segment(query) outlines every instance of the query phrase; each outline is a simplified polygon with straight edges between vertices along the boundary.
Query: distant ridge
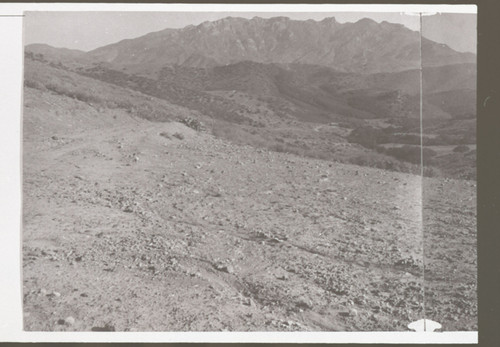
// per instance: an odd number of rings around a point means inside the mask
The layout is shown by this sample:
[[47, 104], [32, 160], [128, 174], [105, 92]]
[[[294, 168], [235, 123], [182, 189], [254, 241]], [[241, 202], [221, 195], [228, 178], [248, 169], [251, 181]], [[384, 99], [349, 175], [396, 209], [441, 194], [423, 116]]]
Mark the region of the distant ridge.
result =
[[[401, 25], [385, 22], [379, 23], [367, 18], [362, 19], [355, 23], [339, 23], [333, 18], [326, 18], [320, 21], [308, 20], [303, 21], [293, 20], [286, 17], [276, 17], [268, 19], [257, 17], [250, 19], [228, 17], [212, 22], [207, 21], [195, 26], [191, 25], [181, 29], [168, 29], [148, 34], [138, 38], [125, 40], [90, 51], [85, 55], [97, 61], [102, 61], [122, 67], [140, 66], [144, 70], [155, 70], [166, 65], [173, 64], [194, 67], [211, 67], [236, 63], [242, 61], [251, 61], [263, 63], [299, 63], [326, 66], [340, 71], [361, 73], [394, 72], [413, 69], [419, 66], [419, 34]], [[460, 63], [475, 62], [475, 54], [457, 52], [445, 45], [424, 38], [425, 63], [428, 67]]]

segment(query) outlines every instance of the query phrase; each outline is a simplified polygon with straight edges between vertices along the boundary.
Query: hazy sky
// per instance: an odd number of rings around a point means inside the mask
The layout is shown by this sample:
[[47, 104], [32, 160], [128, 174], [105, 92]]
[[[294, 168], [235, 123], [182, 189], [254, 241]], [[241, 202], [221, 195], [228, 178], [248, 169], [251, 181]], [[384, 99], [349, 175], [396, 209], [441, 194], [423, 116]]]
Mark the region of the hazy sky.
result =
[[[279, 16], [285, 16], [292, 19], [303, 20], [309, 19], [320, 20], [327, 17], [335, 17], [340, 23], [353, 22], [366, 17], [371, 18], [378, 22], [386, 21], [394, 23], [400, 23], [413, 30], [419, 30], [419, 21], [418, 17], [398, 13], [368, 12], [318, 12], [314, 13], [296, 12], [281, 12], [277, 13], [263, 12], [83, 12], [25, 12], [24, 44], [39, 43], [45, 43], [55, 47], [62, 47], [87, 51], [128, 38], [135, 38], [149, 33], [167, 28], [181, 28], [191, 24], [197, 25], [205, 21], [211, 21], [230, 16], [249, 18], [256, 16], [267, 18]], [[468, 15], [448, 14], [446, 18], [440, 15], [439, 20], [432, 20], [432, 16], [425, 19], [423, 32], [426, 37], [448, 45], [457, 50], [475, 52], [476, 32], [476, 15]], [[426, 30], [426, 26], [433, 29]]]

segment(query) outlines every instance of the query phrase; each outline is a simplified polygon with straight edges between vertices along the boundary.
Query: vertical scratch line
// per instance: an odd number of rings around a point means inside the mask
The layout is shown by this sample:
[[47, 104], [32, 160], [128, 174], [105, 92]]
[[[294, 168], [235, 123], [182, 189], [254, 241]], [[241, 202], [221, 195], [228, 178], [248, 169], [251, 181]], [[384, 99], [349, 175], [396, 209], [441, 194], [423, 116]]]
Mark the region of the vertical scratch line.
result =
[[419, 102], [420, 120], [420, 162], [421, 184], [421, 203], [422, 247], [422, 263], [423, 261], [422, 270], [422, 296], [423, 294], [422, 301], [423, 314], [424, 326], [424, 333], [426, 330], [426, 308], [425, 275], [425, 243], [424, 220], [424, 200], [423, 202], [424, 188], [423, 186], [424, 182], [424, 170], [423, 147], [423, 72], [422, 49], [422, 12], [419, 13], [420, 31], [420, 98]]

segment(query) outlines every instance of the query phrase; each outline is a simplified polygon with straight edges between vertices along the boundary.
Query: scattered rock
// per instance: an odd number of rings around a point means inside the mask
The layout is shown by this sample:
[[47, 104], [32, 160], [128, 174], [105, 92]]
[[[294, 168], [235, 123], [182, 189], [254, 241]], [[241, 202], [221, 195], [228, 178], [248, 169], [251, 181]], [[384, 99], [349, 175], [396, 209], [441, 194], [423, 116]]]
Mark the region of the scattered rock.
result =
[[276, 277], [277, 279], [282, 280], [288, 280], [289, 278], [289, 276], [285, 273], [281, 273], [283, 274], [278, 274]]
[[218, 263], [214, 265], [214, 268], [219, 271], [224, 272], [231, 274], [235, 273], [234, 272], [234, 268], [231, 265], [227, 264]]
[[[97, 263], [102, 267], [115, 266], [119, 278], [140, 273], [136, 265], [143, 254], [148, 254], [141, 263], [144, 280], [151, 280], [157, 270], [168, 277], [176, 262], [169, 257], [177, 255], [184, 266], [193, 268], [183, 283], [199, 284], [203, 290], [192, 289], [206, 302], [212, 297], [223, 298], [229, 291], [224, 287], [235, 270], [246, 275], [237, 280], [243, 288], [248, 287], [255, 302], [246, 297], [218, 307], [254, 312], [251, 329], [262, 327], [262, 312], [272, 312], [271, 321], [290, 311], [314, 310], [314, 314], [322, 313], [326, 306], [353, 299], [338, 315], [348, 317], [360, 316], [355, 327], [383, 329], [394, 319], [404, 320], [404, 309], [387, 314], [385, 301], [393, 308], [400, 299], [416, 295], [414, 289], [406, 291], [404, 272], [391, 266], [401, 258], [401, 265], [413, 265], [402, 258], [413, 250], [412, 239], [405, 238], [414, 227], [406, 211], [406, 204], [401, 196], [406, 191], [392, 187], [375, 186], [372, 178], [352, 182], [341, 176], [342, 165], [323, 163], [322, 167], [330, 166], [329, 175], [313, 172], [304, 159], [288, 167], [295, 176], [283, 176], [271, 166], [269, 172], [264, 171], [264, 159], [258, 157], [258, 165], [245, 153], [235, 156], [227, 152], [240, 150], [232, 147], [212, 153], [201, 146], [190, 156], [191, 139], [171, 143], [156, 135], [157, 145], [167, 141], [171, 149], [168, 160], [157, 159], [162, 165], [157, 171], [148, 161], [154, 157], [154, 148], [141, 156], [147, 167], [137, 177], [138, 181], [128, 181], [134, 171], [117, 164], [117, 168], [124, 171], [124, 175], [99, 177], [100, 188], [85, 184], [74, 168], [61, 178], [52, 178], [49, 185], [58, 189], [50, 193], [51, 205], [74, 201], [73, 210], [80, 211], [94, 201], [96, 207], [103, 207], [108, 200], [115, 213], [110, 213], [110, 222], [99, 219], [100, 210], [96, 209], [96, 215], [75, 219], [74, 225], [68, 228], [90, 234], [69, 235], [63, 245], [76, 250], [72, 257], [59, 253], [64, 259]], [[91, 292], [66, 295], [61, 299], [80, 301], [82, 309], [90, 308], [101, 321], [82, 311], [79, 315], [95, 325], [91, 331], [115, 331], [113, 324], [103, 325], [106, 320], [119, 323], [110, 316], [103, 318], [98, 305], [120, 306], [113, 299], [79, 281], [74, 286]], [[41, 288], [38, 297], [27, 296], [28, 309], [38, 312], [32, 307], [43, 303], [52, 311], [59, 300], [49, 300], [44, 296], [57, 297], [61, 296]], [[371, 287], [369, 273], [379, 273], [377, 264], [387, 265], [388, 275], [376, 278], [377, 284]], [[379, 322], [370, 326], [364, 324], [377, 304], [382, 306]], [[60, 311], [49, 322], [64, 325], [75, 325], [73, 317], [59, 320]], [[317, 197], [317, 177], [326, 180], [331, 177], [332, 184], [322, 183], [321, 197]], [[218, 257], [227, 260], [214, 264], [211, 272], [201, 260], [208, 261]], [[65, 231], [65, 216], [54, 215], [49, 216]], [[288, 319], [300, 319], [304, 324], [304, 329], [312, 327], [305, 314], [300, 318], [292, 314]], [[401, 219], [391, 220], [390, 209], [399, 210], [401, 205]], [[178, 287], [172, 286], [175, 300], [186, 298]], [[163, 281], [147, 282], [147, 288], [156, 291]], [[121, 154], [117, 159], [133, 163], [135, 153], [126, 157]], [[112, 274], [110, 268], [94, 275], [104, 278]], [[36, 285], [52, 283], [42, 280], [28, 283], [36, 290]], [[223, 166], [238, 160], [247, 167]], [[208, 281], [218, 288], [212, 291], [206, 290]], [[46, 249], [44, 261], [55, 254]], [[85, 238], [89, 241], [82, 247], [76, 243]], [[308, 180], [300, 181], [302, 167]], [[199, 308], [195, 307], [181, 319], [185, 319]], [[378, 189], [376, 196], [368, 190], [372, 186]], [[359, 210], [345, 208], [353, 204], [359, 205]], [[451, 311], [463, 321], [464, 314]], [[151, 322], [155, 329], [164, 322]], [[66, 281], [57, 288], [69, 288]], [[86, 275], [73, 271], [75, 278]], [[184, 158], [179, 158], [178, 147], [182, 150]], [[469, 264], [470, 257], [464, 257], [464, 264]], [[94, 179], [85, 173], [85, 181]], [[120, 185], [112, 185], [114, 176]], [[464, 223], [474, 231], [473, 223]], [[293, 321], [281, 323], [292, 327]], [[260, 228], [263, 234], [252, 235]], [[368, 176], [360, 170], [358, 177]], [[40, 221], [47, 220], [42, 211]], [[200, 266], [203, 270], [204, 276], [197, 272]], [[136, 148], [132, 142], [125, 147]], [[132, 322], [140, 330], [140, 323]], [[222, 162], [223, 155], [230, 159]], [[42, 190], [33, 194], [46, 194]], [[132, 254], [139, 259], [130, 260]], [[443, 235], [449, 236], [445, 227]], [[156, 241], [150, 244], [150, 236]], [[375, 287], [381, 291], [369, 291]], [[315, 300], [302, 299], [309, 296]], [[250, 176], [254, 180], [247, 184]]]
[[62, 295], [58, 292], [54, 291], [48, 294], [46, 295], [49, 297], [59, 297]]
[[313, 307], [311, 302], [309, 301], [311, 300], [303, 299], [299, 299], [296, 303], [296, 307], [300, 308], [301, 309], [311, 309]]
[[255, 304], [254, 304], [252, 299], [248, 298], [244, 298], [242, 301], [242, 304], [248, 306], [255, 306]]

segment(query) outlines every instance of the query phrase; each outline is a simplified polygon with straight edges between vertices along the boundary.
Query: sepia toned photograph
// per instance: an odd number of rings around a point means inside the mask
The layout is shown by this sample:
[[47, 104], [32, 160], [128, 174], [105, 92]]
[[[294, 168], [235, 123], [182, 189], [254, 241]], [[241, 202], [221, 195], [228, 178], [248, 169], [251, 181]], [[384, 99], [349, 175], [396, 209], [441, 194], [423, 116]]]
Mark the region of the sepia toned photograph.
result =
[[477, 15], [473, 13], [362, 12], [211, 12], [25, 11], [23, 21], [24, 41], [22, 127], [22, 274], [23, 330], [32, 332], [286, 332], [477, 331], [476, 114], [476, 78]]

